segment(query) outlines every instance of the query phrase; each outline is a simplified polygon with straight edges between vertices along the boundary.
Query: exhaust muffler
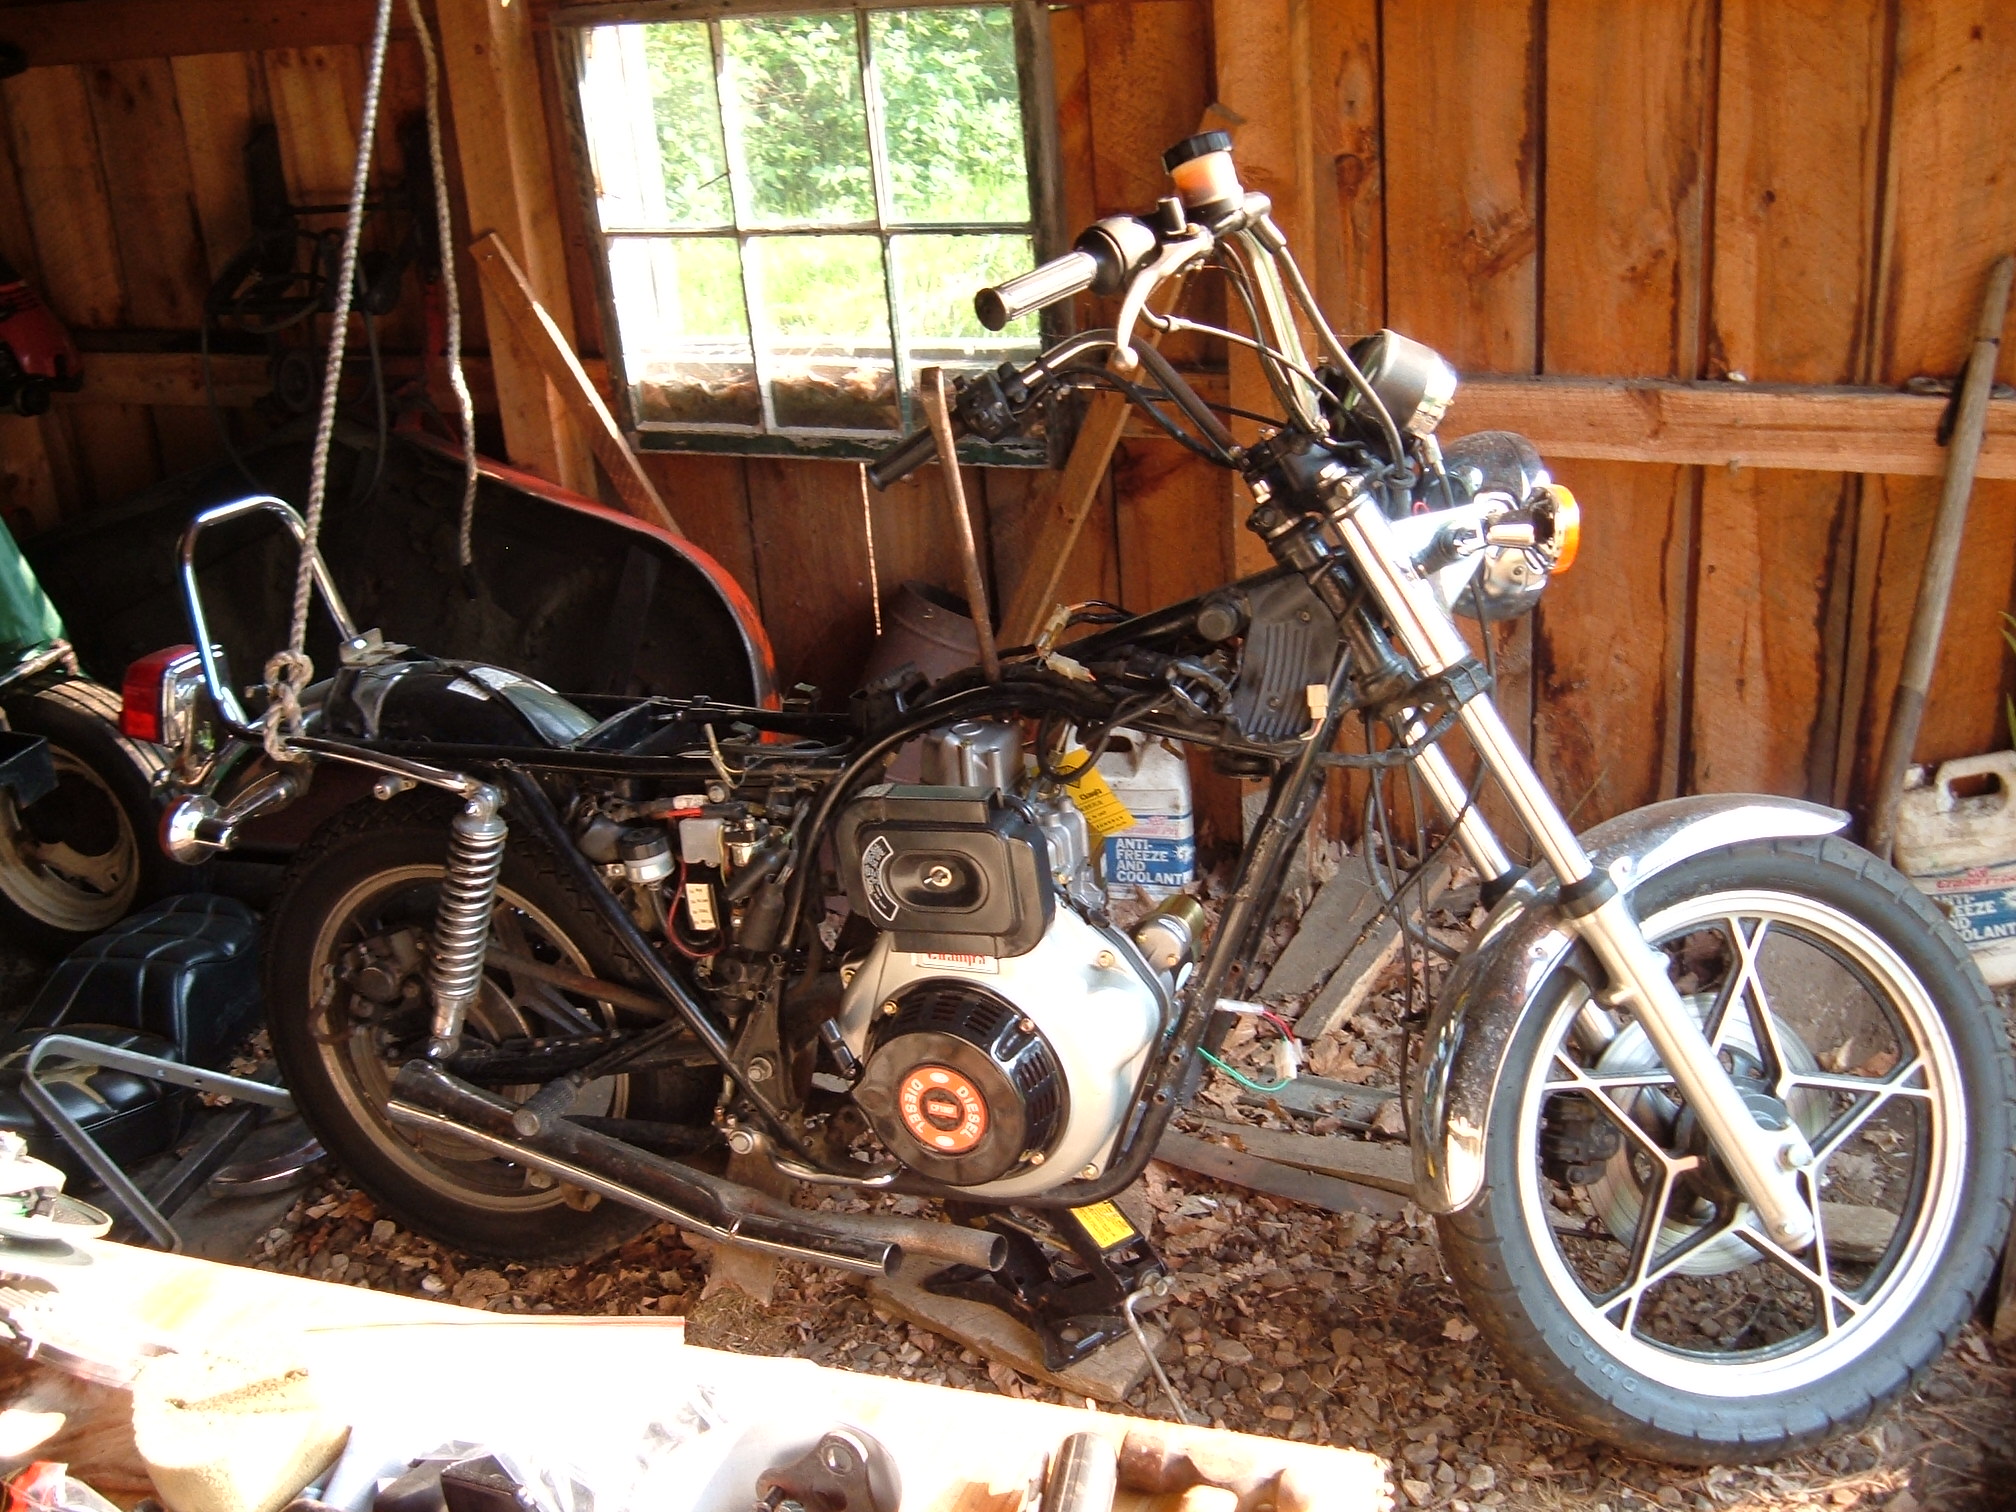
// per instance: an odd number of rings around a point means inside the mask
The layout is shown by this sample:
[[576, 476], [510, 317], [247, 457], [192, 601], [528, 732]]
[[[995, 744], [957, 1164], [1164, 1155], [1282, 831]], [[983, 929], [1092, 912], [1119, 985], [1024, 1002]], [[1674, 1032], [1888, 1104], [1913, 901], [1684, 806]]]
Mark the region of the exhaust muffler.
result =
[[1006, 1263], [1007, 1241], [997, 1233], [927, 1220], [802, 1210], [782, 1199], [653, 1154], [562, 1118], [547, 1120], [538, 1135], [521, 1136], [512, 1125], [514, 1104], [451, 1076], [427, 1060], [413, 1060], [397, 1076], [386, 1114], [397, 1125], [461, 1140], [496, 1157], [535, 1169], [712, 1239], [867, 1274], [893, 1274], [905, 1255], [992, 1271]]

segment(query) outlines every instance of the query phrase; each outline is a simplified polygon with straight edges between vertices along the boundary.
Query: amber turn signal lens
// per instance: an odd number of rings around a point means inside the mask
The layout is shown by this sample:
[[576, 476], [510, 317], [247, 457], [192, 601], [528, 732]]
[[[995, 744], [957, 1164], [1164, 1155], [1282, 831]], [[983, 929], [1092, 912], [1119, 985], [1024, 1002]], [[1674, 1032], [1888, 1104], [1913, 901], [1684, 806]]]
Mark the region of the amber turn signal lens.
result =
[[1581, 529], [1581, 509], [1572, 492], [1563, 485], [1551, 484], [1546, 488], [1553, 501], [1548, 549], [1550, 573], [1556, 575], [1568, 571], [1578, 555]]

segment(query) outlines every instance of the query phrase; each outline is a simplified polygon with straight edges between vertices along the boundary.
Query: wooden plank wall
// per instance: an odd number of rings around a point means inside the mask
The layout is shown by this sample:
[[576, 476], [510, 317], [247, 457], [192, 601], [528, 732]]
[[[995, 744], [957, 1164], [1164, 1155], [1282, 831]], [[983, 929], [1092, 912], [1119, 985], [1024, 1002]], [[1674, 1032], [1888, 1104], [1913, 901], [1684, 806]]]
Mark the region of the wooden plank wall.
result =
[[[1989, 261], [2016, 245], [2016, 14], [1987, 0], [1205, 0], [1090, 0], [1051, 9], [1066, 216], [1075, 225], [1158, 197], [1160, 150], [1208, 117], [1235, 130], [1248, 182], [1269, 192], [1341, 326], [1390, 325], [1433, 343], [1467, 372], [1887, 385], [1956, 369]], [[1578, 824], [1678, 791], [1760, 789], [1846, 801], [1867, 778], [1894, 684], [1938, 480], [1573, 460], [1556, 467], [1588, 508], [1583, 561], [1531, 620], [1500, 630], [1506, 710]], [[335, 196], [347, 180], [362, 66], [354, 41], [283, 47], [262, 34], [255, 52], [53, 63], [0, 84], [0, 246], [77, 329], [193, 329], [203, 286], [247, 230], [239, 149], [251, 121], [276, 121], [296, 197]], [[646, 465], [684, 526], [752, 588], [773, 630], [785, 676], [844, 691], [874, 632], [870, 582], [959, 579], [942, 489], [932, 470], [884, 495], [865, 494], [853, 464], [653, 454]], [[1165, 441], [1125, 440], [1066, 577], [1066, 593], [1147, 607], [1209, 586], [1256, 560], [1227, 480]], [[217, 450], [203, 411], [89, 402], [36, 422], [0, 419], [0, 509], [34, 526], [105, 505]], [[1919, 757], [1937, 760], [2004, 743], [1999, 704], [2011, 678], [1998, 629], [2016, 571], [2016, 483], [1980, 484]], [[1025, 569], [1032, 473], [981, 469], [970, 479], [998, 600]], [[550, 125], [577, 332], [592, 357], [603, 332], [572, 152], [557, 112]], [[418, 109], [418, 54], [395, 40], [388, 110]], [[1223, 293], [1207, 275], [1186, 294], [1191, 310], [1216, 315]], [[418, 346], [412, 307], [387, 324], [389, 345]], [[1223, 359], [1194, 344], [1171, 352], [1200, 366]], [[549, 113], [561, 82], [544, 61]]]

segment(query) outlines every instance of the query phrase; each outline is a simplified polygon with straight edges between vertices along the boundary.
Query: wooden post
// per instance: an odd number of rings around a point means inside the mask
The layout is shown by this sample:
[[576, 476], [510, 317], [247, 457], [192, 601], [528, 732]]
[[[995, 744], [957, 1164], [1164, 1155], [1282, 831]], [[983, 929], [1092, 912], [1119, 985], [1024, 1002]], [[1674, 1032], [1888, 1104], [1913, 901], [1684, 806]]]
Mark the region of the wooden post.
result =
[[516, 330], [537, 357], [549, 382], [567, 405], [624, 506], [631, 514], [678, 535], [684, 534], [645, 472], [596, 388], [545, 306], [536, 298], [524, 274], [502, 239], [494, 232], [482, 237], [472, 246], [488, 297], [508, 311]]
[[[530, 5], [499, 0], [438, 0], [436, 10], [471, 239], [497, 233], [516, 251], [533, 297], [551, 314], [562, 343], [573, 345], [573, 328], [543, 99], [540, 90]], [[512, 461], [578, 492], [595, 491], [590, 448], [560, 395], [549, 386], [545, 368], [488, 281], [484, 283], [484, 303], [506, 446]]]

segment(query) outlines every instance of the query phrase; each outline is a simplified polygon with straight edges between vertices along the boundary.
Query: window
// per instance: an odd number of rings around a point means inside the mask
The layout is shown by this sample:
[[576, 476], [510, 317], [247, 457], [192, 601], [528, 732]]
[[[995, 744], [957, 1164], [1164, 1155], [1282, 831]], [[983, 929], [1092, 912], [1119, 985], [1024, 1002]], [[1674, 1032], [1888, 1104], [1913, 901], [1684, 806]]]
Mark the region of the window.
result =
[[980, 368], [1031, 355], [1040, 342], [1035, 318], [989, 334], [972, 314], [972, 293], [1033, 266], [1038, 236], [1013, 12], [1008, 5], [833, 10], [585, 27], [578, 34], [579, 95], [623, 378], [644, 446], [867, 455], [915, 424], [914, 374], [923, 367]]

